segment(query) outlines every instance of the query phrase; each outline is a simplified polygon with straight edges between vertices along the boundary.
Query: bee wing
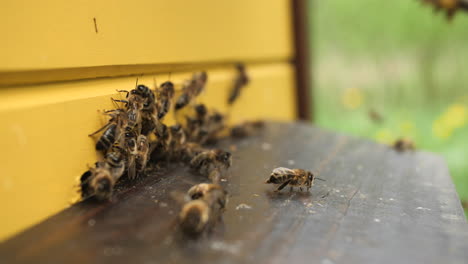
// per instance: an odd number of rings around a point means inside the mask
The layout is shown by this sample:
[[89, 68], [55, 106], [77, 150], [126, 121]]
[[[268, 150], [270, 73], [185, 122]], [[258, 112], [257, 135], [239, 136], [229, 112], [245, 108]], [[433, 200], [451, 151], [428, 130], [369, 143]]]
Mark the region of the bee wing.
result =
[[296, 173], [291, 169], [283, 167], [277, 167], [279, 168], [275, 168], [272, 172], [272, 174], [281, 175], [293, 175]]

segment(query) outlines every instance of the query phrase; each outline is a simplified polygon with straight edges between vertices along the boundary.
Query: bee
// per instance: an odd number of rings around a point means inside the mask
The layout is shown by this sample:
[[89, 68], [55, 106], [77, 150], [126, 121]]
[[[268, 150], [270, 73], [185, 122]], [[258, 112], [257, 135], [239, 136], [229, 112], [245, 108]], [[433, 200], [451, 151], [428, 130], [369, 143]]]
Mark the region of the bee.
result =
[[130, 131], [125, 133], [125, 136], [123, 140], [123, 144], [122, 145], [124, 146], [127, 153], [127, 174], [129, 179], [134, 179], [136, 176], [136, 157], [138, 154], [138, 147], [136, 134], [134, 132]]
[[218, 149], [208, 150], [201, 152], [194, 157], [190, 162], [190, 167], [198, 172], [202, 175], [209, 177], [212, 172], [217, 170], [228, 169], [232, 164], [232, 157], [231, 153]]
[[174, 94], [174, 85], [172, 82], [168, 81], [161, 84], [160, 88], [156, 90], [157, 105], [158, 113], [158, 119], [161, 119], [169, 112], [171, 104]]
[[457, 11], [460, 10], [468, 11], [468, 1], [460, 0], [421, 0], [425, 3], [433, 6], [435, 12], [442, 10], [446, 12], [446, 16], [448, 20], [451, 20], [454, 16]]
[[315, 179], [320, 180], [324, 180], [314, 176], [312, 172], [301, 169], [290, 169], [282, 167], [278, 167], [280, 168], [275, 168], [272, 172], [270, 176], [265, 183], [270, 184], [280, 184], [276, 191], [280, 191], [281, 190], [288, 185], [290, 186], [290, 191], [292, 191], [294, 187], [299, 187], [302, 192], [302, 187], [306, 187], [308, 192], [312, 186]]
[[139, 135], [137, 139], [137, 153], [135, 156], [135, 164], [136, 170], [138, 174], [142, 173], [146, 167], [148, 159], [149, 149], [149, 143], [145, 135]]
[[221, 220], [222, 214], [224, 212], [227, 202], [227, 192], [222, 189], [222, 187], [216, 184], [209, 184], [204, 183], [193, 186], [187, 193], [189, 201], [183, 207], [179, 215], [179, 224], [184, 234], [195, 238], [199, 236], [203, 233], [211, 230], [217, 222]]
[[194, 200], [185, 204], [179, 214], [179, 225], [182, 232], [186, 235], [190, 237], [195, 238], [199, 236], [209, 225], [211, 213], [211, 209], [207, 203], [201, 200]]
[[127, 113], [122, 109], [114, 109], [116, 110], [111, 110], [104, 112], [111, 117], [107, 124], [95, 132], [88, 136], [92, 136], [103, 130], [105, 130], [101, 136], [98, 140], [96, 144], [96, 150], [104, 152], [111, 148], [114, 143], [119, 139], [124, 129], [127, 125], [128, 119]]
[[95, 196], [99, 200], [109, 199], [112, 194], [114, 185], [123, 174], [125, 170], [125, 160], [124, 155], [121, 149], [114, 149], [117, 150], [106, 153], [106, 160], [103, 162], [96, 162], [94, 168], [91, 168], [81, 176], [80, 181], [81, 194], [83, 198], [87, 198], [91, 196]]
[[187, 138], [188, 141], [197, 142], [201, 141], [200, 140], [201, 135], [203, 135], [204, 131], [203, 125], [206, 123], [208, 111], [205, 105], [203, 104], [198, 104], [193, 107], [194, 116], [185, 116], [186, 120], [184, 129], [186, 134]]
[[171, 160], [176, 160], [182, 156], [182, 153], [184, 145], [186, 141], [186, 137], [185, 133], [180, 124], [172, 125], [169, 129], [170, 134], [170, 138], [168, 146], [169, 158]]
[[370, 109], [368, 112], [368, 115], [371, 121], [377, 124], [379, 124], [383, 122], [384, 120], [383, 116], [378, 112], [374, 109]]
[[404, 138], [403, 138], [396, 140], [394, 144], [393, 143], [393, 148], [397, 151], [401, 152], [414, 150], [415, 148], [414, 142], [412, 140]]
[[180, 95], [176, 101], [175, 108], [176, 111], [181, 109], [189, 104], [192, 100], [194, 98], [200, 94], [204, 89], [205, 85], [207, 81], [207, 76], [206, 72], [197, 72], [199, 73], [194, 73], [191, 80], [184, 82], [182, 89], [182, 95]]
[[186, 142], [181, 148], [181, 160], [184, 162], [191, 163], [189, 162], [199, 154], [207, 150], [200, 145], [200, 144], [193, 142]]
[[157, 140], [151, 144], [150, 151], [149, 149], [150, 157], [150, 161], [153, 162], [163, 161], [167, 161], [167, 155], [170, 141], [171, 137], [169, 128], [164, 124], [162, 122], [160, 132], [156, 131]]
[[215, 111], [211, 113], [210, 113], [206, 119], [207, 119], [203, 125], [201, 131], [198, 142], [202, 144], [209, 143], [215, 143], [218, 138], [219, 133], [223, 131], [226, 126], [226, 119], [224, 115], [216, 111]]
[[234, 126], [230, 129], [230, 133], [231, 137], [236, 138], [244, 138], [253, 134], [258, 130], [263, 128], [265, 124], [264, 123], [264, 122], [259, 120], [257, 121], [247, 121]]
[[[188, 199], [192, 200], [201, 199], [205, 199], [208, 194], [218, 192], [223, 192], [223, 196], [222, 197], [225, 197], [226, 193], [220, 185], [216, 184], [205, 183], [201, 183], [191, 187], [188, 191], [187, 194]], [[223, 209], [225, 205], [225, 200], [222, 199], [221, 203]], [[217, 196], [221, 197], [221, 195]]]
[[238, 72], [237, 76], [234, 81], [233, 86], [229, 95], [228, 100], [228, 105], [232, 105], [240, 95], [242, 87], [246, 86], [249, 82], [249, 78], [246, 72], [245, 67], [243, 64], [238, 64], [237, 63], [236, 68]]

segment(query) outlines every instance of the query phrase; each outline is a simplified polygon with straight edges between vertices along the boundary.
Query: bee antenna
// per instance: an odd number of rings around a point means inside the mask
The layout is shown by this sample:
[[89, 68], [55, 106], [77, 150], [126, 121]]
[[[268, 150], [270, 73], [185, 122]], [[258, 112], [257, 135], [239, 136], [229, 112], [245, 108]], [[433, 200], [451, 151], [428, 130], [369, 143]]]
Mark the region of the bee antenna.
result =
[[321, 178], [315, 177], [316, 180], [326, 181], [326, 180]]
[[138, 77], [136, 78], [135, 89], [137, 87], [138, 83]]

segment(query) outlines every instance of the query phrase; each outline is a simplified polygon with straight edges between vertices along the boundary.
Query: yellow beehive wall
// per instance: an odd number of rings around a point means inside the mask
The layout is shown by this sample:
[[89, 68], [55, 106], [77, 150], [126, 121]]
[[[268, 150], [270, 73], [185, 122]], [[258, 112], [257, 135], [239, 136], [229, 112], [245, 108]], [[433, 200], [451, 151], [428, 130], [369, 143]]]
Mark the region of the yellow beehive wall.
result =
[[[5, 239], [67, 207], [77, 198], [77, 179], [96, 159], [93, 139], [86, 136], [105, 124], [105, 118], [97, 111], [112, 108], [110, 97], [119, 97], [115, 89], [132, 89], [138, 76], [139, 82], [152, 87], [155, 79], [159, 84], [169, 78], [179, 86], [195, 70], [207, 70], [209, 77], [206, 91], [198, 100], [223, 111], [228, 111], [225, 103], [228, 91], [235, 76], [234, 62], [245, 62], [251, 82], [230, 112], [231, 122], [247, 119], [262, 118], [280, 120], [295, 119], [294, 67], [288, 62], [292, 57], [291, 29], [289, 0], [230, 1], [163, 1], [58, 1], [8, 0], [0, 10], [0, 29], [6, 37], [0, 44], [0, 97], [4, 99], [0, 107], [0, 161], [0, 206], [4, 215], [0, 219], [0, 240]], [[171, 115], [166, 122], [173, 122]], [[96, 34], [94, 18], [98, 29]]]

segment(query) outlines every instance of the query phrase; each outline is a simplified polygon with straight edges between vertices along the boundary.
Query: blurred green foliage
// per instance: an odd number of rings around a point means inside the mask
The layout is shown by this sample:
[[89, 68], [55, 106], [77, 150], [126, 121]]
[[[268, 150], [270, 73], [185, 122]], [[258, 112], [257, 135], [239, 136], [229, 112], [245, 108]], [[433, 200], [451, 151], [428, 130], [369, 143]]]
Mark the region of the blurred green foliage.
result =
[[315, 114], [316, 122], [321, 126], [368, 138], [385, 143], [390, 143], [400, 137], [411, 137], [419, 149], [440, 153], [446, 160], [461, 199], [468, 202], [468, 164], [465, 160], [468, 153], [468, 52], [468, 13], [458, 13], [452, 22], [448, 22], [442, 14], [435, 14], [430, 7], [423, 5], [418, 0], [398, 0], [386, 1], [364, 0], [328, 0], [310, 2], [314, 89]]

